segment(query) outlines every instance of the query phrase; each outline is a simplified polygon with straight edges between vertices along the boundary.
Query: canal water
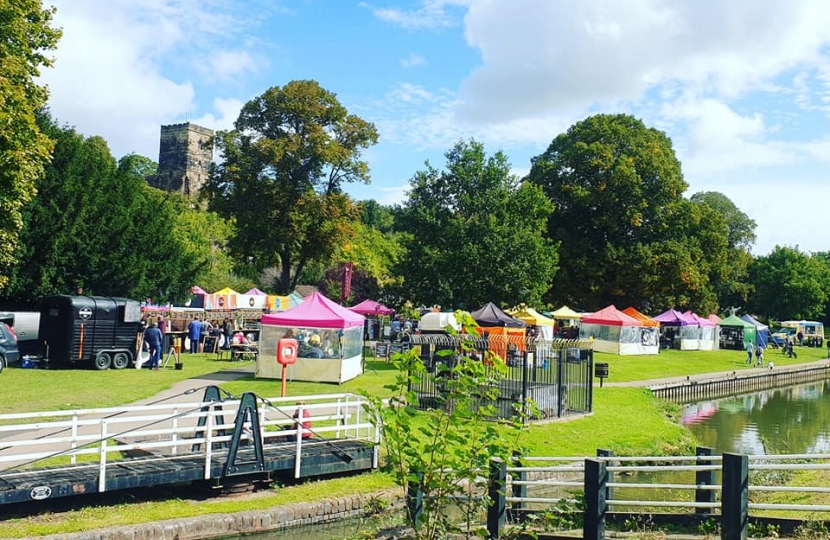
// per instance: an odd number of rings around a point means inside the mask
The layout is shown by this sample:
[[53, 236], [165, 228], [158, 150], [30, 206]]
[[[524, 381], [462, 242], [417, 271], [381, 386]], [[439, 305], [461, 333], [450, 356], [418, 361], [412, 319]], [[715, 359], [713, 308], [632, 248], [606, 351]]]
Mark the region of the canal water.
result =
[[703, 446], [711, 447], [718, 453], [730, 452], [758, 455], [811, 453], [830, 453], [830, 381], [817, 381], [735, 397], [701, 402], [684, 406], [681, 422], [692, 431]]

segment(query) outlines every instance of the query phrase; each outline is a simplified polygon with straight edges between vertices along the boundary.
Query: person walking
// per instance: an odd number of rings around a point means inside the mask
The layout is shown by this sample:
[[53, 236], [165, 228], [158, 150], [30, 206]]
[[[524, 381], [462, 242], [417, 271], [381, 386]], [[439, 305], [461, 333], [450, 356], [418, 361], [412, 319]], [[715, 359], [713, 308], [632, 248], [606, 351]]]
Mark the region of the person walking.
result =
[[195, 317], [188, 325], [188, 337], [190, 340], [190, 353], [194, 354], [198, 353], [199, 349], [199, 345], [201, 336], [202, 326], [199, 317]]
[[753, 355], [754, 351], [754, 347], [751, 341], [747, 341], [746, 345], [747, 357], [746, 363], [750, 365], [752, 365]]
[[764, 348], [763, 344], [759, 344], [756, 350], [756, 367], [764, 367]]
[[150, 352], [150, 357], [146, 365], [147, 369], [158, 370], [159, 368], [159, 363], [161, 355], [161, 351], [163, 336], [158, 326], [158, 322], [154, 322], [144, 331], [144, 340], [147, 344]]

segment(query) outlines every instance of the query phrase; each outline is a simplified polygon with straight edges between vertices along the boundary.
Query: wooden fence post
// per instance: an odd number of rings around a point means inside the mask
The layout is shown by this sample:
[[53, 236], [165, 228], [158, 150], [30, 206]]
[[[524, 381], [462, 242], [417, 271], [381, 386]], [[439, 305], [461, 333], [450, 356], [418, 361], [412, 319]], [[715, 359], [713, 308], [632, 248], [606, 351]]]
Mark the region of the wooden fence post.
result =
[[606, 498], [606, 487], [608, 475], [606, 464], [596, 459], [586, 459], [584, 477], [585, 511], [583, 522], [583, 540], [603, 540], [605, 528], [605, 515], [607, 511]]
[[[701, 486], [714, 486], [716, 483], [716, 470], [706, 470], [704, 471], [696, 471], [695, 478], [696, 485]], [[711, 503], [716, 501], [716, 494], [714, 490], [708, 489], [695, 489], [695, 502]], [[704, 447], [696, 447], [696, 456], [701, 457], [713, 456], [713, 448]], [[695, 508], [696, 514], [708, 514], [712, 513], [712, 508]], [[713, 461], [697, 459], [696, 465], [711, 465]]]
[[724, 453], [722, 467], [722, 540], [746, 540], [748, 532], [748, 456], [728, 453]]
[[491, 540], [498, 540], [500, 531], [504, 527], [505, 521], [506, 499], [506, 480], [507, 472], [506, 463], [502, 458], [495, 457], [490, 459], [490, 470], [488, 486], [488, 493], [490, 500], [490, 504], [487, 514], [487, 522], [488, 538]]

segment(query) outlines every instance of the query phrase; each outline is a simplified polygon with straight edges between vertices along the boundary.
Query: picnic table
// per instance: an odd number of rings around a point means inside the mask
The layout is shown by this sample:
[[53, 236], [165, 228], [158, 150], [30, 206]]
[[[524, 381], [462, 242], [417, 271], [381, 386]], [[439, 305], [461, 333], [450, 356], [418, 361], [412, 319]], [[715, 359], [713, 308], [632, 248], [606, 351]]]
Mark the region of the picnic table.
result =
[[231, 344], [231, 361], [251, 360], [255, 362], [258, 358], [258, 344]]

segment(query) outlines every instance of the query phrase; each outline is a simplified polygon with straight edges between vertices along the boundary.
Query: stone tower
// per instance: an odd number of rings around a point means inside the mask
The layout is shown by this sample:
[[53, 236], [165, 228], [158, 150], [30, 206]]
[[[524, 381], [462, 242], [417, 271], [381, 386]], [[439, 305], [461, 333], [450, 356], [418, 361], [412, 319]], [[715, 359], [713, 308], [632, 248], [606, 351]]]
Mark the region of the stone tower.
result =
[[148, 178], [148, 183], [152, 186], [167, 191], [184, 193], [189, 196], [195, 196], [207, 180], [210, 166], [213, 158], [213, 148], [211, 142], [214, 131], [191, 123], [185, 123], [161, 126], [158, 174]]

